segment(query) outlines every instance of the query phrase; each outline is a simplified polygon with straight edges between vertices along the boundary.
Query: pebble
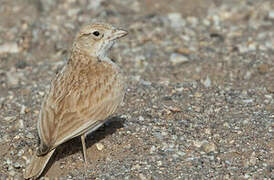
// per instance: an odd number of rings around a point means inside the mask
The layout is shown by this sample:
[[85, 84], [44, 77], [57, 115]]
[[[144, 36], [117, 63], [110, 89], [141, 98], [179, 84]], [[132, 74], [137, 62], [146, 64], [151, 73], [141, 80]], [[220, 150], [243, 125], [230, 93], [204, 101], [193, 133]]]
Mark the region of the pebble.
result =
[[193, 27], [196, 27], [198, 25], [199, 21], [196, 17], [187, 17], [187, 21], [190, 22]]
[[216, 152], [217, 147], [216, 146], [214, 143], [204, 143], [202, 146], [202, 150], [207, 153], [214, 152]]
[[20, 163], [16, 162], [13, 164], [13, 165], [15, 169], [20, 169], [22, 166]]
[[139, 121], [144, 121], [144, 117], [143, 116], [139, 116]]
[[213, 21], [215, 26], [218, 27], [219, 27], [220, 21], [220, 17], [216, 15], [213, 15], [212, 18]]
[[211, 129], [207, 128], [206, 128], [204, 132], [206, 132], [204, 133], [210, 135], [211, 133]]
[[104, 149], [104, 145], [101, 143], [96, 143], [96, 146], [99, 151], [102, 151]]
[[268, 92], [273, 93], [274, 93], [274, 84], [272, 83], [273, 84], [269, 84], [265, 85], [268, 86], [266, 88]]
[[242, 101], [244, 102], [242, 103], [246, 103], [246, 104], [254, 102], [253, 101], [253, 99], [247, 99]]
[[179, 151], [176, 153], [180, 156], [183, 156], [187, 153], [180, 151]]
[[11, 116], [4, 117], [4, 120], [7, 121], [12, 121], [16, 119], [16, 117], [12, 116]]
[[20, 157], [24, 154], [24, 150], [22, 149], [21, 148], [17, 154], [18, 157]]
[[23, 129], [24, 127], [24, 123], [22, 119], [19, 119], [17, 122], [15, 127], [19, 129]]
[[274, 10], [271, 10], [268, 14], [268, 16], [270, 19], [274, 19]]
[[72, 17], [77, 15], [81, 10], [80, 8], [76, 8], [68, 10], [67, 14], [68, 12], [68, 16]]
[[211, 78], [210, 80], [209, 76], [207, 76], [206, 79], [201, 81], [202, 84], [207, 88], [209, 88], [211, 85]]
[[140, 179], [143, 180], [147, 180], [148, 178], [144, 175], [141, 173], [140, 172], [139, 177]]
[[272, 100], [272, 95], [270, 94], [265, 94], [265, 97], [270, 100]]
[[17, 43], [5, 43], [7, 44], [0, 45], [0, 54], [7, 53], [16, 53], [20, 52], [20, 48], [18, 47]]
[[249, 162], [250, 162], [250, 165], [254, 166], [256, 164], [257, 160], [256, 154], [254, 151], [251, 155]]
[[245, 81], [246, 80], [249, 80], [251, 77], [252, 73], [249, 71], [247, 71], [244, 76]]
[[46, 92], [40, 91], [37, 93], [41, 96], [44, 96], [46, 94], [44, 93]]
[[268, 70], [270, 69], [268, 64], [260, 64], [257, 68], [260, 74], [264, 74], [270, 71]]
[[155, 152], [156, 148], [154, 145], [150, 148], [150, 153], [151, 153]]
[[22, 105], [21, 107], [20, 114], [22, 114], [22, 115], [26, 113], [26, 106]]
[[162, 161], [157, 161], [157, 166], [162, 166]]
[[6, 159], [6, 164], [11, 165], [12, 163], [13, 162], [9, 159]]
[[167, 136], [169, 134], [165, 131], [162, 131], [161, 135], [162, 133], [162, 136]]
[[172, 53], [170, 57], [170, 60], [173, 65], [176, 65], [184, 63], [189, 62], [189, 60], [186, 56], [176, 53]]
[[180, 28], [186, 25], [186, 23], [182, 18], [181, 14], [179, 13], [169, 13], [168, 16], [169, 21], [170, 19], [171, 25], [170, 23], [171, 27], [176, 28]]
[[225, 122], [223, 125], [224, 127], [229, 128], [230, 128], [230, 127], [229, 123]]
[[140, 83], [145, 86], [151, 86], [152, 83], [149, 81], [145, 81], [141, 79], [140, 78]]
[[34, 139], [35, 138], [33, 134], [29, 132], [28, 132], [26, 136], [26, 137], [30, 139]]
[[181, 47], [180, 47], [176, 49], [175, 52], [176, 53], [186, 55], [190, 55], [192, 53], [190, 49]]
[[198, 148], [199, 148], [207, 141], [193, 141], [193, 145]]
[[89, 1], [89, 3], [87, 7], [89, 9], [95, 10], [99, 8], [100, 7], [103, 0], [91, 0], [93, 1]]
[[139, 169], [142, 167], [138, 164], [137, 164], [133, 166], [132, 169], [132, 170]]
[[255, 51], [257, 48], [257, 44], [254, 42], [252, 42], [248, 44], [247, 49], [249, 51]]
[[19, 84], [20, 77], [19, 76], [14, 70], [12, 70], [6, 73], [8, 84], [11, 86], [15, 86]]
[[248, 52], [248, 47], [246, 45], [240, 44], [239, 43], [238, 48], [240, 53], [244, 53]]

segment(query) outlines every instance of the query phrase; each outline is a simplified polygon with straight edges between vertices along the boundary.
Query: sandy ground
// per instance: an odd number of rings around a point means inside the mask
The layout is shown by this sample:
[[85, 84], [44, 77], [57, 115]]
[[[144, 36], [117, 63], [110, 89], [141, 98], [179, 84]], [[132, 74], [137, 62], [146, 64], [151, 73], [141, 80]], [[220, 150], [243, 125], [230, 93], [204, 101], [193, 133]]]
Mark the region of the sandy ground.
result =
[[[110, 56], [121, 66], [128, 81], [128, 86], [125, 99], [119, 110], [108, 123], [87, 138], [89, 163], [88, 179], [255, 179], [274, 179], [274, 63], [274, 0], [268, 0], [171, 0], [112, 0], [66, 0], [54, 1], [30, 0], [20, 1], [0, 0], [0, 175], [0, 179], [23, 179], [22, 173], [38, 143], [36, 124], [42, 99], [49, 86], [50, 81], [67, 57], [75, 34], [83, 24], [96, 21], [103, 21], [128, 30], [129, 35], [116, 44]], [[84, 179], [84, 168], [80, 138], [75, 138], [59, 147], [57, 152], [43, 175], [48, 178], [67, 179]]]

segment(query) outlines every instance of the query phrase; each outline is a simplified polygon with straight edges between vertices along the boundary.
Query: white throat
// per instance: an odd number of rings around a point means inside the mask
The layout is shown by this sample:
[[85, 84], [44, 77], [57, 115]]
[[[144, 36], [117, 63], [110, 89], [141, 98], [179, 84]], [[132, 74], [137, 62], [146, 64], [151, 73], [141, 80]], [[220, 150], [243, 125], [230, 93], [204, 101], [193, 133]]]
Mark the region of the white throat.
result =
[[116, 64], [112, 62], [114, 61], [110, 61], [112, 60], [108, 57], [108, 53], [112, 46], [113, 46], [114, 42], [112, 41], [110, 42], [109, 42], [105, 44], [102, 45], [101, 47], [102, 47], [96, 54], [97, 57], [102, 61], [103, 61], [107, 62], [111, 64]]

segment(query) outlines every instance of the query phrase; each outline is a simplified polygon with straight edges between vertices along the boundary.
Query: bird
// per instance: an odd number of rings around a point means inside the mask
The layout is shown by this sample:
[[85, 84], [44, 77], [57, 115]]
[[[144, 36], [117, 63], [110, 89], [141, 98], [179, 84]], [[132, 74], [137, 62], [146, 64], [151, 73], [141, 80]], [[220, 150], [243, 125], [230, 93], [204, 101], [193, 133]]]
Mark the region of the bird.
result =
[[85, 163], [85, 167], [87, 167], [87, 160], [86, 145], [85, 141], [86, 135], [94, 131], [104, 124], [109, 116], [111, 116], [122, 102], [125, 92], [125, 78], [120, 67], [108, 57], [108, 53], [114, 44], [116, 40], [127, 35], [127, 31], [106, 23], [99, 22], [84, 25], [76, 35], [67, 61], [62, 69], [56, 75], [51, 82], [50, 89], [46, 94], [42, 103], [37, 125], [38, 132], [40, 143], [29, 164], [25, 170], [24, 179], [36, 179], [40, 177], [48, 162], [58, 146], [77, 136], [81, 136], [83, 155]]

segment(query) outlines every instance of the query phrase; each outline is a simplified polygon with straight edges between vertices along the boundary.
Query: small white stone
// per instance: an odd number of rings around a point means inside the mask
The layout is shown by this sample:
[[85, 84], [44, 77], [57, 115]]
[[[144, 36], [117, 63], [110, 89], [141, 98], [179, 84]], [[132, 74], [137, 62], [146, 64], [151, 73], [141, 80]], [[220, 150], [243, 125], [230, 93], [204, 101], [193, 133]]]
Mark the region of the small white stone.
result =
[[17, 123], [17, 127], [20, 129], [23, 129], [24, 127], [24, 123], [22, 119], [19, 119]]
[[93, 0], [89, 1], [87, 8], [90, 9], [95, 10], [99, 8], [101, 6], [102, 0]]
[[35, 138], [33, 134], [29, 132], [30, 133], [27, 133], [26, 137], [30, 139], [34, 139]]
[[274, 10], [273, 10], [268, 13], [268, 17], [271, 19], [274, 19]]
[[252, 73], [249, 71], [248, 70], [244, 76], [244, 79], [249, 80], [251, 77]]
[[139, 174], [139, 178], [142, 180], [147, 180], [148, 179], [145, 175], [141, 174]]
[[224, 127], [229, 128], [230, 128], [230, 126], [226, 121], [223, 125]]
[[71, 9], [67, 12], [68, 16], [72, 17], [77, 15], [81, 10], [80, 8], [73, 8], [75, 9]]
[[252, 103], [253, 101], [253, 99], [247, 99], [242, 101], [247, 104], [249, 103]]
[[132, 169], [140, 169], [142, 167], [138, 164], [137, 164], [133, 166]]
[[162, 161], [157, 161], [157, 166], [161, 166], [162, 165]]
[[144, 121], [144, 117], [143, 116], [139, 116], [139, 121]]
[[248, 51], [254, 51], [258, 48], [257, 47], [256, 43], [252, 42], [254, 43], [250, 43], [248, 46]]
[[238, 46], [240, 53], [244, 53], [248, 52], [248, 49], [246, 45], [238, 45]]
[[188, 62], [189, 60], [187, 57], [180, 54], [174, 53], [172, 53], [170, 57], [170, 60], [173, 65], [175, 65]]
[[212, 18], [215, 25], [215, 26], [219, 26], [220, 22], [220, 20], [219, 16], [215, 15], [212, 17]]
[[169, 21], [170, 19], [171, 25], [170, 23], [171, 27], [176, 28], [180, 28], [184, 26], [185, 26], [186, 22], [182, 19], [182, 17], [180, 13], [169, 13], [168, 16]]
[[0, 45], [0, 54], [5, 53], [18, 53], [20, 50], [17, 44], [15, 43], [5, 43], [7, 44]]
[[6, 121], [12, 121], [16, 119], [16, 117], [8, 117], [10, 116], [6, 117], [3, 119]]
[[205, 19], [204, 18], [203, 23], [205, 26], [210, 26], [211, 22], [209, 20]]
[[12, 161], [9, 159], [7, 159], [6, 162], [8, 165], [12, 164]]
[[187, 17], [187, 21], [191, 23], [191, 25], [195, 27], [196, 26], [198, 25], [199, 21], [196, 17]]
[[99, 151], [102, 151], [104, 149], [104, 145], [101, 143], [96, 143], [96, 146]]
[[272, 99], [272, 95], [270, 94], [266, 94], [265, 96], [266, 98], [271, 100]]
[[155, 152], [156, 148], [157, 147], [153, 146], [150, 148], [150, 153], [151, 153]]
[[25, 114], [26, 108], [26, 106], [22, 105], [21, 107], [20, 114]]
[[162, 136], [167, 136], [168, 134], [168, 133], [164, 131], [160, 134], [162, 134]]
[[19, 76], [15, 71], [14, 69], [6, 73], [8, 84], [12, 86], [15, 86], [19, 84], [19, 80], [20, 80]]
[[24, 154], [24, 150], [22, 149], [21, 148], [17, 154], [18, 157], [20, 157]]
[[44, 96], [45, 93], [43, 91], [39, 91], [38, 93], [40, 96]]
[[203, 85], [207, 88], [209, 88], [211, 85], [211, 81], [208, 75], [207, 78], [203, 81], [202, 82]]
[[180, 156], [183, 156], [187, 153], [180, 151], [179, 151], [176, 153]]
[[196, 140], [198, 141], [193, 141], [193, 145], [198, 148], [199, 148], [206, 142], [202, 141], [200, 141]]
[[204, 143], [202, 146], [202, 150], [207, 153], [214, 152], [216, 152], [217, 147], [216, 146], [214, 143]]
[[249, 160], [250, 164], [254, 166], [256, 164], [257, 160], [256, 154], [257, 153], [253, 152], [250, 157], [250, 162]]

